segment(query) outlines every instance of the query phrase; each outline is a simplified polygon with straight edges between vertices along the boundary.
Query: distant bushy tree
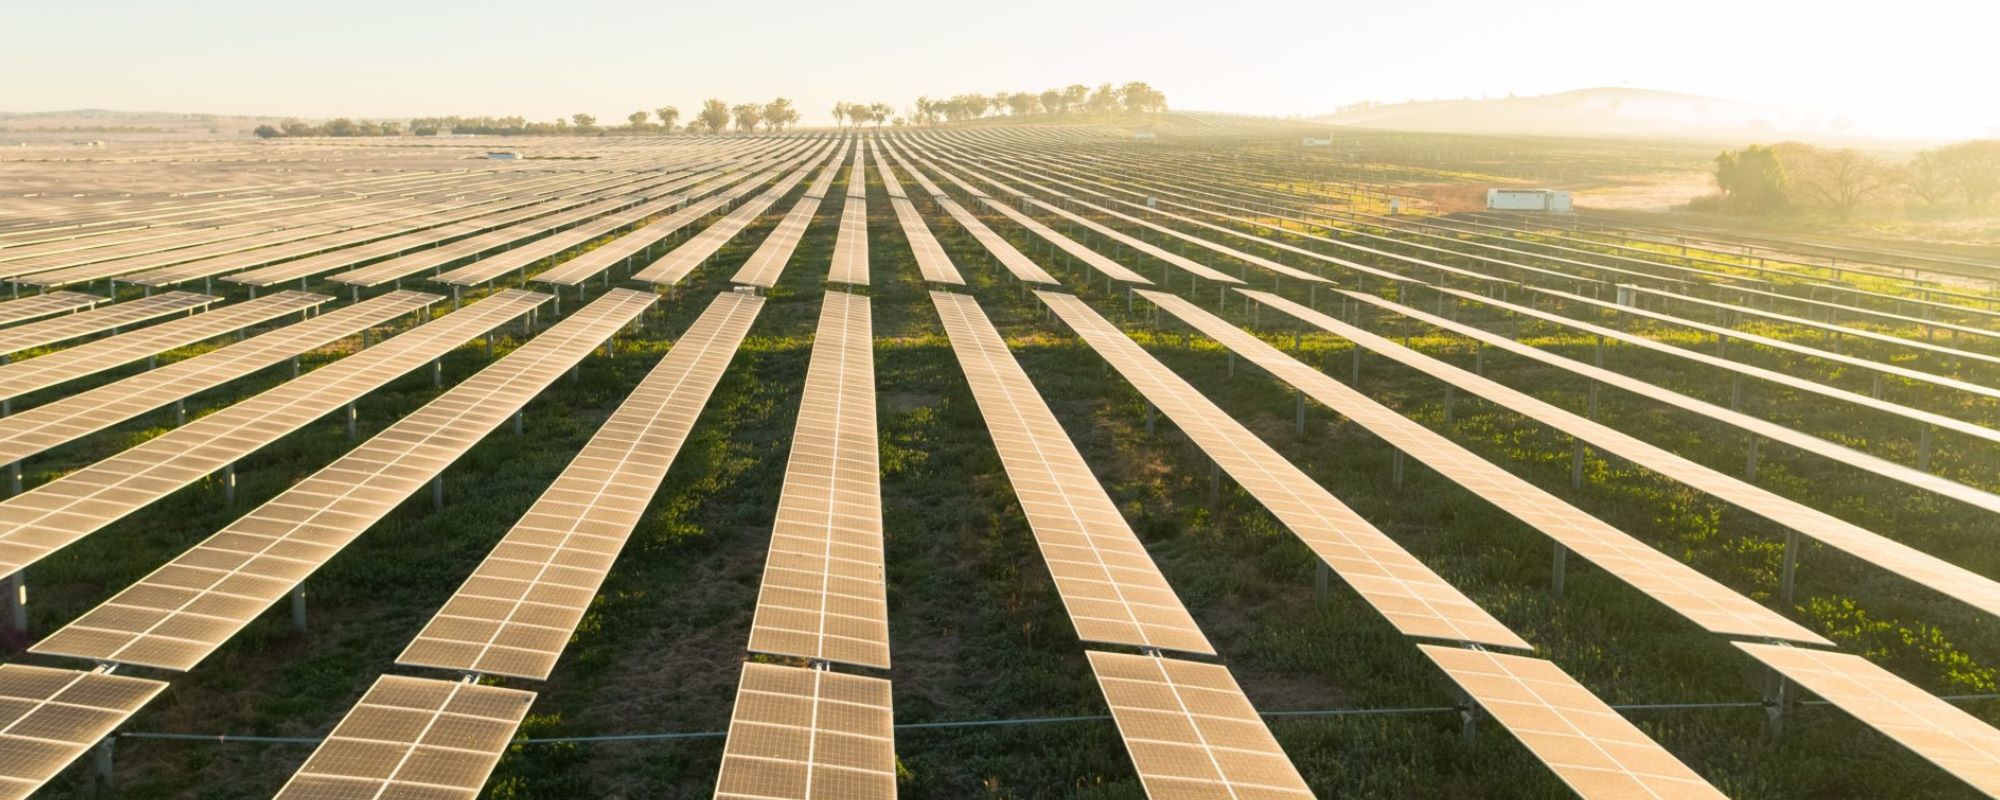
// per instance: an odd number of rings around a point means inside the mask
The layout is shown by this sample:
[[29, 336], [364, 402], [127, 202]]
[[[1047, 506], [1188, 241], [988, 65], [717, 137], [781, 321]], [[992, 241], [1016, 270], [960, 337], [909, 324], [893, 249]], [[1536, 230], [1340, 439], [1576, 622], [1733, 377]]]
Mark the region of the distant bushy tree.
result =
[[726, 102], [720, 99], [710, 99], [704, 102], [703, 107], [697, 117], [708, 133], [718, 134], [726, 130], [731, 118], [730, 107]]
[[672, 132], [675, 128], [680, 113], [676, 106], [663, 106], [653, 110], [664, 132]]
[[1727, 206], [1733, 210], [1750, 213], [1768, 213], [1782, 208], [1787, 201], [1788, 182], [1784, 167], [1776, 151], [1769, 147], [1752, 145], [1741, 150], [1723, 152], [1716, 159], [1716, 178]]
[[1962, 142], [1938, 148], [1937, 155], [1942, 167], [1970, 205], [1984, 205], [2000, 192], [2000, 139], [1985, 139]]

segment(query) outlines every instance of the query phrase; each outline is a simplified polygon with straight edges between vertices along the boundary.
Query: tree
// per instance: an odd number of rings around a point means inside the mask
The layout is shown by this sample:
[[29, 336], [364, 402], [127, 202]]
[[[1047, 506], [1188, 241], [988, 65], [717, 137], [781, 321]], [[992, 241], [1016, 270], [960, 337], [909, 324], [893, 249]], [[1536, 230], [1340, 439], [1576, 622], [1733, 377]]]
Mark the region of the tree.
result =
[[1006, 95], [1006, 101], [1010, 113], [1016, 116], [1022, 116], [1034, 113], [1040, 110], [1040, 99], [1038, 95], [1026, 92], [1016, 92]]
[[295, 119], [286, 119], [280, 123], [280, 127], [286, 137], [312, 136], [317, 135], [317, 130], [312, 126], [302, 121]]
[[1830, 208], [1843, 220], [1850, 218], [1856, 207], [1892, 183], [1892, 175], [1880, 162], [1854, 149], [1825, 149], [1794, 142], [1786, 142], [1775, 147], [1796, 194]]
[[639, 130], [645, 128], [650, 115], [648, 111], [640, 110], [628, 115], [628, 121], [632, 130]]
[[1073, 84], [1063, 88], [1061, 104], [1063, 113], [1067, 114], [1084, 107], [1090, 91], [1088, 86], [1080, 84]]
[[1063, 93], [1057, 89], [1051, 89], [1041, 92], [1038, 98], [1041, 107], [1044, 113], [1051, 114], [1065, 113]]
[[1953, 180], [1947, 161], [1935, 150], [1925, 150], [1917, 153], [1902, 173], [1905, 189], [1928, 205], [1936, 205], [1942, 202], [1954, 189]]
[[797, 121], [799, 114], [788, 98], [779, 97], [763, 106], [761, 113], [766, 124], [774, 131], [781, 131]]
[[1760, 214], [1778, 210], [1786, 204], [1788, 183], [1784, 165], [1773, 148], [1751, 144], [1742, 150], [1722, 152], [1716, 159], [1716, 179], [1727, 206], [1735, 211]]
[[1146, 83], [1137, 81], [1125, 84], [1120, 91], [1126, 110], [1133, 113], [1155, 113], [1165, 111], [1167, 106], [1165, 95]]
[[1111, 83], [1104, 83], [1091, 92], [1086, 102], [1088, 110], [1094, 114], [1106, 114], [1116, 111], [1120, 105], [1120, 101], [1117, 90]]
[[1969, 205], [1984, 205], [2000, 190], [2000, 139], [1986, 139], [1962, 142], [1938, 148], [1938, 157]]
[[268, 124], [260, 124], [255, 128], [253, 132], [256, 137], [267, 139], [281, 136], [284, 134], [279, 129]]
[[877, 128], [894, 114], [894, 108], [886, 102], [875, 102], [868, 105], [868, 115]]
[[591, 132], [595, 130], [596, 119], [591, 115], [583, 113], [577, 113], [570, 116], [579, 134], [584, 133]]
[[725, 130], [730, 120], [730, 109], [727, 103], [720, 99], [710, 99], [704, 102], [699, 118], [706, 131], [713, 134], [718, 134]]
[[743, 103], [731, 108], [738, 131], [744, 133], [754, 132], [762, 120], [762, 106], [754, 103]]
[[664, 132], [673, 132], [680, 113], [676, 106], [662, 106], [653, 111]]
[[914, 102], [914, 119], [921, 124], [932, 125], [936, 123], [939, 113], [939, 104], [926, 96], [920, 96]]

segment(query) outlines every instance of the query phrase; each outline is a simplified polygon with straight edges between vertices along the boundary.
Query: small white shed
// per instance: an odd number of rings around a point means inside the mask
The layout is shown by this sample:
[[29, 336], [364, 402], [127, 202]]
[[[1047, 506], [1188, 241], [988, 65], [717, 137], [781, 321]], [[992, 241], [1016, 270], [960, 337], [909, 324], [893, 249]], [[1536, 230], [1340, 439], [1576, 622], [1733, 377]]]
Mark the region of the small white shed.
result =
[[1487, 190], [1487, 210], [1530, 211], [1568, 213], [1573, 210], [1569, 191], [1546, 189], [1495, 189]]

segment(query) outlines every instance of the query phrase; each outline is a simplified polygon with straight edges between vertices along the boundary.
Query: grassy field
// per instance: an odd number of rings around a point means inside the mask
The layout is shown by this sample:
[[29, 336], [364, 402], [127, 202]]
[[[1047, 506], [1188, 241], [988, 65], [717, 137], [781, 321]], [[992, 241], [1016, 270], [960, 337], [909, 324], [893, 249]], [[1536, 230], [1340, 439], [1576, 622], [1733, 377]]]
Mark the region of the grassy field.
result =
[[[898, 723], [1090, 717], [1084, 720], [898, 732], [902, 797], [1134, 800], [1143, 796], [1040, 558], [879, 185], [870, 190], [876, 358], [896, 713]], [[1207, 460], [1163, 419], [1149, 436], [1141, 399], [1087, 347], [1057, 326], [941, 214], [927, 213], [988, 314], [1260, 710], [1419, 709], [1406, 713], [1276, 718], [1270, 727], [1321, 797], [1561, 798], [1568, 791], [1493, 722], [1465, 749], [1449, 683], [1401, 636], [1336, 581], [1325, 604], [1315, 603], [1312, 554], [1251, 499], [1228, 487], [1210, 500]], [[836, 226], [827, 207], [805, 239], [550, 682], [508, 682], [543, 693], [522, 733], [532, 737], [723, 731], [727, 726]], [[613, 357], [596, 356], [527, 407], [525, 437], [502, 428], [446, 473], [445, 509], [414, 497], [307, 582], [311, 627], [301, 636], [277, 608], [172, 687], [127, 728], [133, 731], [315, 737], [330, 728], [676, 338], [790, 205], [784, 201], [701, 271]], [[1747, 658], [1597, 570], [1570, 558], [1566, 595], [1551, 595], [1549, 541], [1412, 461], [1398, 488], [1388, 446], [1333, 413], [1313, 408], [1304, 437], [1293, 434], [1291, 392], [1206, 341], [1126, 308], [1099, 283], [1080, 293], [1194, 385], [1610, 703], [1758, 702], [1763, 676]], [[1361, 390], [1736, 589], [1768, 603], [1776, 593], [1782, 530], [1622, 462], [1591, 459], [1582, 489], [1569, 488], [1569, 439], [1463, 395], [1447, 425], [1438, 383], [1374, 357], [1362, 367]], [[1628, 717], [1733, 798], [1972, 797], [1976, 793], [1839, 712], [1811, 704], [1795, 710], [1783, 741], [1767, 743], [1762, 708], [1632, 711]], [[1806, 546], [1793, 618], [1938, 694], [1994, 692], [2000, 638], [1982, 614], [1829, 550]], [[54, 629], [348, 448], [343, 428], [330, 418], [241, 463], [238, 507], [225, 508], [218, 486], [195, 485], [31, 569], [35, 630]], [[723, 739], [699, 735], [672, 741], [516, 746], [487, 787], [488, 798], [709, 798]], [[1766, 448], [1759, 483], [1984, 574], [2000, 574], [1986, 515], [1796, 453]], [[124, 740], [116, 753], [120, 798], [268, 798], [311, 751], [307, 745]], [[1722, 427], [1607, 391], [1599, 419], [1729, 473], [1741, 469], [1743, 437]], [[1850, 410], [1760, 389], [1745, 410], [1889, 455], [1914, 433], [1855, 421]], [[1714, 400], [1727, 398], [1727, 380], [1667, 357], [1614, 347], [1608, 366]], [[1487, 375], [1573, 410], [1583, 407], [1586, 385], [1549, 367], [1488, 353]], [[160, 433], [165, 412], [31, 462], [30, 485]], [[435, 396], [428, 375], [414, 374], [371, 396], [359, 408], [364, 437]], [[1363, 325], [1465, 366], [1471, 348], [1417, 326], [1369, 315]], [[1944, 439], [1934, 462], [1943, 474], [1994, 489], [1995, 458]], [[1345, 380], [1350, 344], [1330, 335], [1303, 335], [1296, 356]], [[1092, 286], [997, 215], [985, 219], [1075, 287]], [[279, 367], [200, 398], [211, 409], [274, 384], [290, 373]], [[1587, 358], [1588, 341], [1524, 324], [1522, 339]], [[445, 360], [447, 385], [488, 363], [481, 348], [467, 345]], [[47, 790], [47, 797], [89, 797], [87, 764]], [[2000, 720], [2000, 701], [1964, 706], [1987, 721]], [[1266, 325], [1271, 342], [1291, 351], [1289, 327]], [[1499, 320], [1468, 304], [1463, 319], [1492, 328]]]

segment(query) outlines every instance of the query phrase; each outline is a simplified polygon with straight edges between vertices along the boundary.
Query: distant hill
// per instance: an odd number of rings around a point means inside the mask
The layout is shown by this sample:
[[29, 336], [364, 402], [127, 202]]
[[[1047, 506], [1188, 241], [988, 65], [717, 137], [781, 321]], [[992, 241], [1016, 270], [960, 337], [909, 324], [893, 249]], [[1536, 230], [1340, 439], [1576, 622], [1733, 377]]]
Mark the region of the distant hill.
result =
[[1574, 136], [1635, 136], [1705, 138], [1765, 138], [1785, 134], [1813, 137], [1846, 136], [1847, 122], [1822, 113], [1733, 100], [1653, 90], [1618, 88], [1591, 88], [1540, 96], [1426, 101], [1353, 107], [1314, 119], [1339, 125], [1439, 133]]

